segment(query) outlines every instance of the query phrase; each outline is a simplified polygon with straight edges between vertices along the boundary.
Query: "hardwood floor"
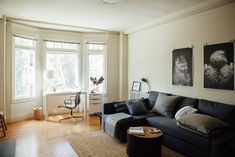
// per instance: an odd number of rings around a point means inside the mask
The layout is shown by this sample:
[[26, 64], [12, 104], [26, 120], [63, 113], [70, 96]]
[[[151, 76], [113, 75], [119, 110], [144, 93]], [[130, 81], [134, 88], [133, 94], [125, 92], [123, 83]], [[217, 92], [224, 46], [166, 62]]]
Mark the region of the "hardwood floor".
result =
[[7, 124], [8, 129], [6, 133], [8, 135], [5, 137], [0, 139], [0, 140], [11, 139], [16, 139], [16, 144], [15, 157], [77, 157], [76, 153], [73, 150], [67, 141], [66, 137], [91, 131], [100, 130], [100, 124], [99, 117], [95, 116], [87, 116], [84, 121], [79, 122], [75, 126], [72, 120], [66, 120], [59, 123], [57, 122], [61, 116], [50, 116], [48, 121], [27, 120], [9, 124]]

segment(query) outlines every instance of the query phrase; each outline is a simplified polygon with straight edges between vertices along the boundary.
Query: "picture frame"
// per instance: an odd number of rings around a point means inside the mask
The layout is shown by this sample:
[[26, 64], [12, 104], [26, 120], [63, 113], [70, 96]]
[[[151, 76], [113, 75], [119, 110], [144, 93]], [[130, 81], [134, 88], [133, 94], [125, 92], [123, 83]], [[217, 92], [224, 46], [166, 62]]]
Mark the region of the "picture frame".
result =
[[140, 91], [141, 83], [142, 82], [137, 81], [133, 81], [132, 87], [132, 91]]
[[193, 71], [192, 66], [193, 68], [192, 61], [192, 57], [193, 49], [191, 48], [181, 48], [177, 49], [174, 49], [172, 52], [172, 84], [175, 85], [189, 86], [193, 86], [193, 74], [192, 76]]
[[221, 43], [208, 45], [204, 45], [204, 88], [218, 89], [227, 90], [234, 90], [234, 42], [224, 42], [226, 43]]

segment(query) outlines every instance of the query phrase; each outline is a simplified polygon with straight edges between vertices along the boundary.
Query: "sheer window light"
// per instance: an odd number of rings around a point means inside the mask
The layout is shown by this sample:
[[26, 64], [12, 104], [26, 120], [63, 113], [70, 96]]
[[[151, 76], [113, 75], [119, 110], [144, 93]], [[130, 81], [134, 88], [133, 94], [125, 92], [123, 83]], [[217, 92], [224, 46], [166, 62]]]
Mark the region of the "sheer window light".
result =
[[14, 74], [14, 100], [19, 99], [30, 98], [35, 97], [35, 66], [36, 68], [35, 58], [36, 48], [35, 50], [36, 40], [17, 36], [13, 36], [14, 43], [14, 64], [13, 68]]
[[[106, 44], [93, 43], [89, 43], [87, 44], [88, 52], [88, 67], [89, 71], [88, 74], [88, 78], [92, 77], [94, 78], [95, 76], [98, 80], [102, 75], [105, 79], [103, 83], [99, 85], [99, 92], [101, 93], [105, 93], [106, 81], [106, 73], [105, 69], [106, 69], [105, 45]], [[93, 84], [89, 79], [89, 90], [91, 91], [93, 88]]]
[[53, 85], [55, 90], [58, 91], [77, 90], [75, 89], [80, 88], [79, 83], [78, 75], [79, 73], [79, 65], [81, 64], [79, 61], [79, 43], [58, 42], [56, 41], [46, 41], [46, 70], [53, 70], [55, 74], [54, 73]]

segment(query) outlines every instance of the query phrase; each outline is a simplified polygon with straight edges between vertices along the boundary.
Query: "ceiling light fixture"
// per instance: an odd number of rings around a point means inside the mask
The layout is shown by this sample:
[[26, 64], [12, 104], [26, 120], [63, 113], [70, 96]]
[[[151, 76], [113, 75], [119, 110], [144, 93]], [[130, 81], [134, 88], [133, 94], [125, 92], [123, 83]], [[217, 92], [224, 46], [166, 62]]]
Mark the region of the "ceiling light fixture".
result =
[[103, 2], [107, 4], [117, 4], [121, 2], [121, 0], [100, 0]]

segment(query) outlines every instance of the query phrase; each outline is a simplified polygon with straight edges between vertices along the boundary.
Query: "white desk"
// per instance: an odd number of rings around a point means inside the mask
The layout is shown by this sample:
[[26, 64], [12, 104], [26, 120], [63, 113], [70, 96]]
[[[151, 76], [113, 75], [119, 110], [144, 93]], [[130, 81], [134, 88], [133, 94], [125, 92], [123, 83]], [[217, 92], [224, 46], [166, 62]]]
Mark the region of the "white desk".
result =
[[[45, 92], [43, 96], [43, 111], [45, 118], [46, 121], [48, 118], [48, 108], [51, 106], [49, 106], [50, 104], [48, 102], [48, 98], [51, 96], [64, 96], [68, 97], [69, 96], [74, 95], [79, 91], [66, 91], [62, 92]], [[87, 91], [82, 91], [81, 94], [84, 95], [85, 100], [84, 101], [83, 106], [84, 118], [85, 118], [87, 110], [87, 95], [88, 97]], [[63, 101], [59, 104], [57, 104], [58, 106], [62, 104], [63, 102]]]

